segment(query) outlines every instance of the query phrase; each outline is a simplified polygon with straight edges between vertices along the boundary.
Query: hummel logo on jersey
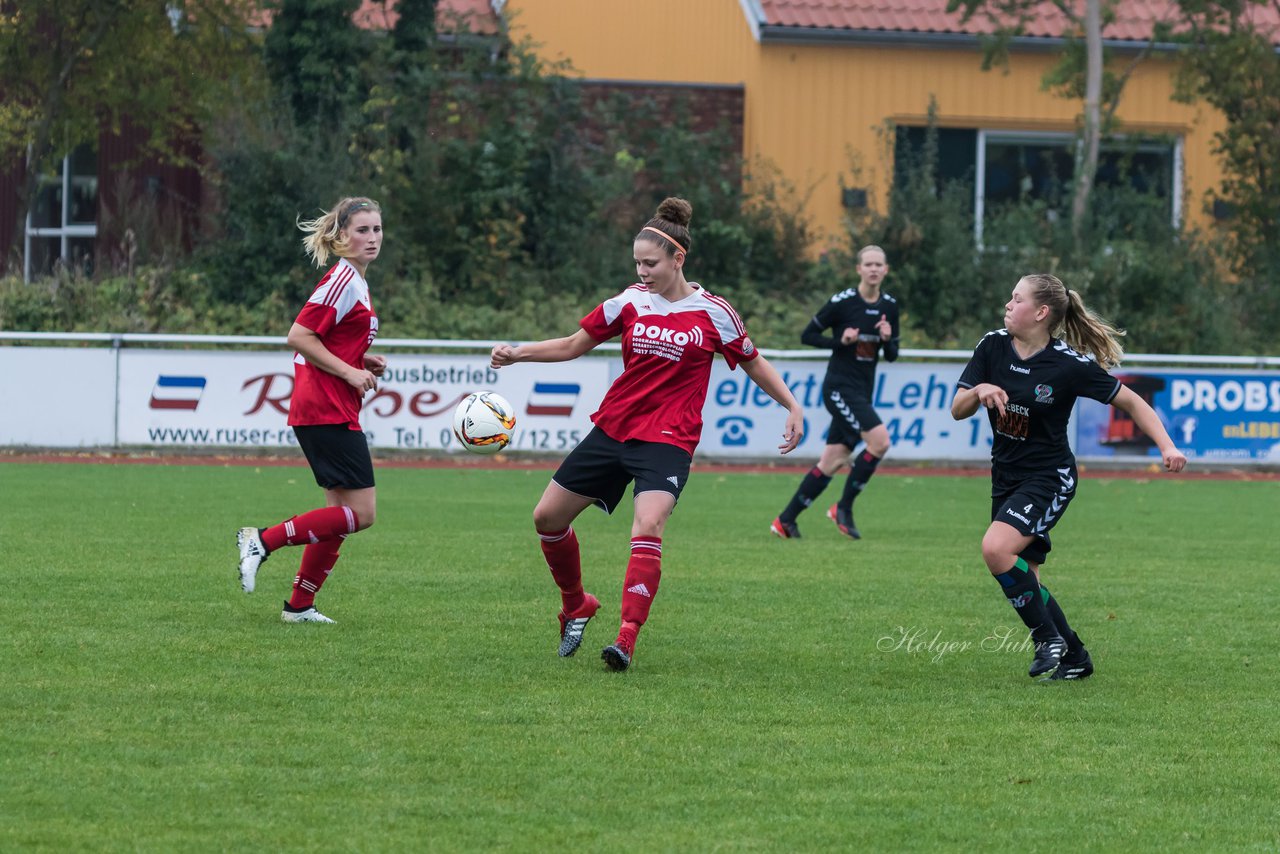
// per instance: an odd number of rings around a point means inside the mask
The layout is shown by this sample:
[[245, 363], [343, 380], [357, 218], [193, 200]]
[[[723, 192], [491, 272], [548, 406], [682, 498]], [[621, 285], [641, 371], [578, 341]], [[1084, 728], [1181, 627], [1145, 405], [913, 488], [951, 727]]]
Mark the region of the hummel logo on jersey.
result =
[[1021, 367], [1016, 365], [1010, 364], [1009, 369], [1017, 373], [1029, 375], [1031, 372], [1029, 368]]
[[1063, 341], [1058, 341], [1054, 343], [1054, 349], [1067, 355], [1073, 357], [1080, 362], [1086, 362], [1091, 361], [1089, 357], [1080, 354]]
[[677, 476], [671, 476], [665, 479], [670, 482], [674, 486], [679, 489], [679, 482]]
[[652, 595], [644, 583], [639, 583], [627, 589], [626, 592], [633, 593], [648, 598], [652, 598]]

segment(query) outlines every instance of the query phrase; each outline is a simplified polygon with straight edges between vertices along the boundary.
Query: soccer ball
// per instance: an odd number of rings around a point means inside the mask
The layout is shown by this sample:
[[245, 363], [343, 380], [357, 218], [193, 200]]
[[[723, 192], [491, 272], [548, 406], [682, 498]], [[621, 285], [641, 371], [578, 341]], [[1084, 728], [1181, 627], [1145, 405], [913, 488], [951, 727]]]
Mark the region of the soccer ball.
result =
[[458, 405], [454, 414], [453, 431], [464, 449], [470, 452], [483, 455], [495, 454], [505, 448], [511, 441], [516, 420], [513, 408], [507, 400], [492, 390], [468, 394]]

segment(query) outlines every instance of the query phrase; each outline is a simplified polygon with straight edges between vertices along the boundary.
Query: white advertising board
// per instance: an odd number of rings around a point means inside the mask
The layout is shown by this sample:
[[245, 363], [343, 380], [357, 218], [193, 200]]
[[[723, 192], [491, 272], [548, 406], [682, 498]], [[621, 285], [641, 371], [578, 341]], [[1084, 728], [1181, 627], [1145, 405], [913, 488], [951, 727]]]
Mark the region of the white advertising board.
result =
[[[992, 433], [984, 411], [960, 423], [950, 416], [950, 405], [962, 364], [906, 364], [899, 362], [879, 365], [872, 404], [887, 427], [894, 445], [890, 455], [895, 459], [989, 460]], [[740, 369], [732, 371], [721, 361], [715, 363], [704, 413], [704, 432], [698, 454], [705, 457], [768, 457], [777, 453], [785, 418], [784, 411]], [[806, 435], [791, 458], [815, 458], [821, 451], [832, 418], [821, 402], [821, 388], [827, 361], [772, 361], [806, 412]]]
[[[0, 346], [0, 447], [92, 448], [96, 447], [271, 448], [297, 444], [286, 421], [293, 384], [291, 355], [285, 351], [171, 350], [88, 347]], [[592, 356], [561, 364], [523, 364], [493, 371], [486, 356], [420, 355], [391, 351], [388, 370], [377, 392], [366, 397], [360, 421], [375, 448], [460, 451], [451, 431], [453, 408], [471, 390], [494, 389], [513, 403], [519, 422], [510, 452], [565, 453], [590, 430], [590, 416], [621, 369], [620, 357]], [[1280, 375], [1273, 371], [1171, 369], [1133, 370], [1117, 375], [1151, 402], [1173, 437], [1196, 459], [1267, 463], [1280, 458]], [[894, 441], [893, 460], [988, 461], [991, 435], [985, 412], [958, 423], [950, 419], [950, 403], [962, 364], [901, 362], [879, 365], [872, 402]], [[716, 361], [708, 390], [699, 460], [777, 459], [785, 413], [743, 373]], [[1085, 460], [1153, 455], [1154, 449], [1113, 409], [1085, 402], [1069, 428], [1078, 455]], [[789, 460], [808, 463], [819, 455], [830, 420], [820, 395], [826, 361], [774, 358], [773, 363], [806, 410], [806, 437]]]
[[[284, 447], [297, 444], [285, 421], [294, 382], [288, 353], [131, 349], [119, 350], [119, 379], [114, 375], [117, 351], [104, 349], [36, 348], [0, 348], [7, 401], [31, 400], [36, 405], [7, 407], [0, 419], [0, 444], [56, 447], [129, 446], [259, 448]], [[516, 408], [518, 424], [511, 452], [566, 452], [590, 430], [589, 417], [622, 367], [619, 358], [585, 358], [561, 364], [523, 364], [495, 371], [485, 357], [392, 353], [380, 389], [365, 399], [360, 420], [374, 448], [459, 451], [451, 432], [451, 415], [458, 401], [470, 391], [492, 389], [507, 397]], [[987, 459], [991, 442], [986, 419], [978, 416], [958, 424], [951, 420], [948, 407], [960, 366], [895, 363], [880, 366], [873, 402], [896, 444], [892, 456], [902, 459]], [[720, 361], [715, 364], [704, 410], [704, 434], [697, 456], [704, 459], [775, 458], [785, 417], [782, 410], [740, 370], [731, 371]], [[830, 419], [819, 397], [825, 361], [774, 361], [807, 412], [806, 436], [793, 460], [819, 454]], [[23, 388], [24, 378], [43, 377], [35, 392]]]
[[[589, 418], [607, 389], [609, 365], [606, 359], [581, 359], [571, 363], [521, 366], [495, 371], [482, 356], [424, 356], [394, 353], [376, 393], [365, 396], [360, 421], [374, 448], [460, 450], [451, 433], [455, 405], [469, 392], [488, 389], [504, 395], [516, 409], [518, 423], [513, 451], [559, 451], [571, 449], [590, 428]], [[135, 350], [122, 353], [120, 385], [120, 444], [130, 445], [217, 447], [277, 447], [297, 444], [286, 422], [293, 381], [292, 364], [288, 354]]]
[[115, 350], [102, 348], [28, 347], [0, 347], [0, 429], [0, 445], [73, 448], [110, 446], [115, 443]]

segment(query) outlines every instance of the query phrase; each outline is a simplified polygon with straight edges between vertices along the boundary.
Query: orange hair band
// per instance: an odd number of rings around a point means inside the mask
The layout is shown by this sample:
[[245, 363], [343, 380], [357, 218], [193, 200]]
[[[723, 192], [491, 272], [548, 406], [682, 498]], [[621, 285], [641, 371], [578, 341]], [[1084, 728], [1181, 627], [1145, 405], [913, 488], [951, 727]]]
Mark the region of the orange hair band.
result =
[[686, 249], [677, 241], [669, 235], [657, 228], [649, 226], [646, 226], [641, 230], [653, 232], [661, 236], [671, 243], [678, 250], [687, 255], [688, 253]]

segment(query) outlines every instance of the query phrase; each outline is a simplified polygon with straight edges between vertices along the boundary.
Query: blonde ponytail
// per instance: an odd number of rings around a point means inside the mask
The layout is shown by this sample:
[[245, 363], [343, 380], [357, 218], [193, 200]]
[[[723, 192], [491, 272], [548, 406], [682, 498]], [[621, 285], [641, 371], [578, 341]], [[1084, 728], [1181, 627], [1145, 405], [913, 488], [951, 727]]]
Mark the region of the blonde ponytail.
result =
[[297, 226], [304, 234], [302, 241], [305, 250], [318, 267], [324, 267], [331, 254], [341, 258], [350, 257], [350, 244], [343, 232], [352, 214], [359, 211], [368, 210], [380, 213], [381, 209], [377, 202], [364, 197], [346, 197], [337, 202], [329, 211], [314, 219], [296, 222]]
[[1032, 298], [1038, 304], [1046, 305], [1050, 310], [1050, 334], [1062, 339], [1080, 353], [1093, 356], [1104, 369], [1110, 371], [1119, 365], [1125, 353], [1119, 339], [1127, 334], [1086, 307], [1079, 293], [1068, 289], [1058, 278], [1049, 274], [1032, 274], [1022, 277], [1032, 288]]

